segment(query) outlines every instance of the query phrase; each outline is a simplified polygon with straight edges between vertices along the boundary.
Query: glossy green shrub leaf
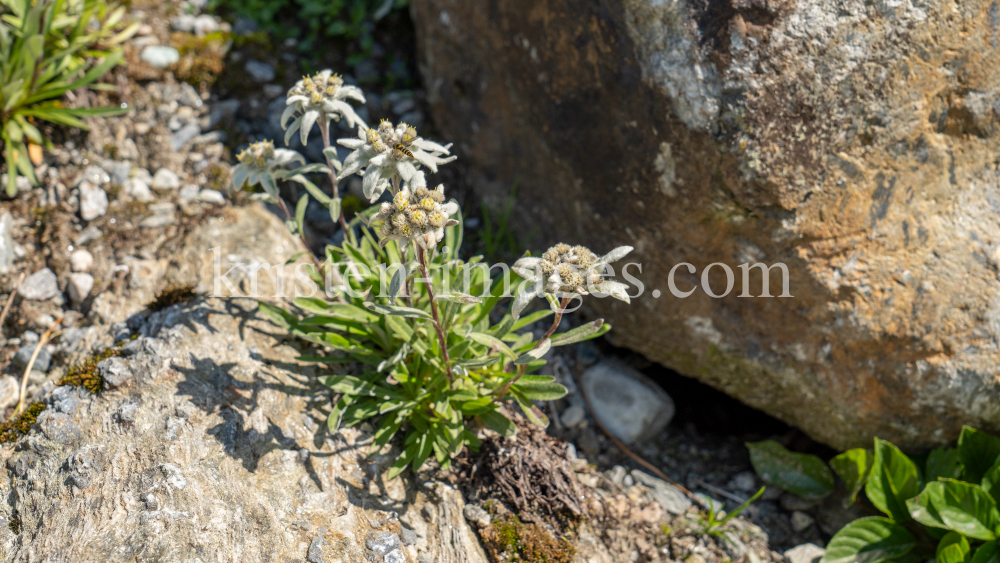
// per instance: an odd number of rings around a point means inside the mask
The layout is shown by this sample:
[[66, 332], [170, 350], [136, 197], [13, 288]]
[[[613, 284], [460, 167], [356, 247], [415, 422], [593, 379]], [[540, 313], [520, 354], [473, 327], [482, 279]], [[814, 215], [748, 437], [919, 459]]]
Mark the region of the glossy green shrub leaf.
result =
[[976, 549], [970, 563], [1000, 563], [1000, 545], [995, 541], [985, 543]]
[[832, 469], [845, 484], [851, 502], [855, 502], [858, 493], [864, 486], [870, 472], [873, 461], [873, 451], [857, 448], [842, 453], [830, 460], [829, 464]]
[[958, 442], [959, 459], [964, 467], [963, 479], [971, 483], [979, 483], [988, 469], [993, 466], [1000, 454], [1000, 439], [984, 432], [965, 426], [962, 430]]
[[972, 538], [988, 541], [995, 540], [1000, 520], [996, 504], [991, 496], [979, 486], [955, 480], [943, 480], [927, 484], [923, 491], [906, 503], [910, 513], [915, 520], [927, 526], [947, 529]]
[[875, 563], [896, 559], [909, 553], [916, 544], [916, 540], [910, 532], [901, 525], [883, 517], [866, 517], [854, 521], [843, 528], [832, 538], [820, 563]]
[[776, 441], [766, 441], [746, 444], [750, 452], [751, 463], [757, 473], [765, 482], [779, 486], [803, 498], [812, 499], [822, 498], [834, 490], [835, 482], [832, 474], [826, 464], [819, 458], [813, 455], [796, 453], [790, 451]]
[[924, 482], [933, 482], [940, 478], [957, 479], [961, 477], [963, 471], [963, 467], [960, 460], [960, 451], [956, 448], [936, 448], [930, 452], [927, 459], [924, 477]]
[[954, 532], [950, 532], [943, 537], [937, 546], [935, 559], [936, 563], [967, 563], [971, 555], [971, 549], [969, 543], [965, 537], [958, 533]]
[[874, 450], [874, 459], [870, 475], [865, 486], [866, 495], [875, 507], [897, 522], [904, 522], [911, 517], [906, 505], [906, 501], [916, 496], [920, 489], [919, 473], [914, 463], [893, 444], [876, 438]]

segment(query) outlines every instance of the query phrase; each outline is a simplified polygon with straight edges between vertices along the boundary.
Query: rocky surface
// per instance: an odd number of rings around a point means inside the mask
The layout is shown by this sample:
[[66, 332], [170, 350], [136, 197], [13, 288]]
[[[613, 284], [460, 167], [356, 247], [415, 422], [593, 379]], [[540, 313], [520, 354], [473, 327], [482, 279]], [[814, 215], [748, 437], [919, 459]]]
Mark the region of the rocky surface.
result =
[[[613, 323], [612, 339], [806, 430], [812, 437], [838, 448], [868, 445], [875, 434], [905, 448], [938, 445], [954, 439], [962, 424], [1000, 431], [998, 313], [1000, 240], [997, 112], [1000, 93], [998, 7], [992, 0], [961, 3], [828, 1], [649, 2], [640, 0], [541, 2], [522, 0], [489, 4], [420, 0], [412, 3], [429, 103], [442, 138], [454, 142], [472, 182], [489, 205], [501, 209], [515, 181], [520, 205], [512, 220], [540, 249], [560, 239], [600, 251], [633, 244], [646, 292], [630, 306], [597, 300], [593, 307]], [[791, 298], [738, 298], [743, 281], [739, 263], [787, 264]], [[706, 267], [720, 261], [735, 270], [735, 292], [716, 300], [699, 287]], [[675, 281], [680, 290], [697, 289], [689, 298], [673, 298], [666, 283], [672, 267], [684, 262], [695, 265], [695, 274], [679, 268]], [[717, 295], [727, 284], [719, 266], [706, 277]], [[751, 295], [762, 295], [759, 268], [750, 277]], [[773, 296], [782, 278], [776, 270], [770, 278]]]

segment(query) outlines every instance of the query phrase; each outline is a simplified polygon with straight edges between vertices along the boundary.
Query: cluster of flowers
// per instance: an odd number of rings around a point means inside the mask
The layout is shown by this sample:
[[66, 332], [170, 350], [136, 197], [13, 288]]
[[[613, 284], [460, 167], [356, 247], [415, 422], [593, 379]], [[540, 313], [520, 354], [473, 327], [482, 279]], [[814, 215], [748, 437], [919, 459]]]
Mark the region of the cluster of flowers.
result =
[[440, 185], [434, 190], [430, 190], [425, 187], [417, 187], [411, 192], [406, 186], [394, 195], [392, 203], [385, 202], [381, 204], [379, 211], [371, 219], [372, 224], [381, 222], [378, 232], [383, 246], [391, 240], [401, 241], [404, 247], [410, 240], [426, 250], [434, 249], [444, 237], [444, 227], [457, 225], [459, 221], [449, 218], [460, 210], [455, 201], [445, 203], [444, 186]]
[[[286, 130], [285, 142], [286, 146], [295, 132], [299, 130], [301, 143], [305, 145], [312, 127], [323, 116], [328, 123], [321, 123], [321, 128], [327, 127], [330, 120], [338, 121], [343, 117], [351, 128], [357, 125], [366, 127], [365, 123], [346, 100], [352, 99], [365, 104], [363, 92], [357, 87], [345, 84], [341, 77], [329, 70], [325, 70], [311, 77], [305, 77], [299, 81], [288, 91], [286, 101], [287, 106], [281, 117], [281, 127]], [[292, 116], [296, 116], [290, 125], [285, 125]]]
[[341, 174], [345, 176], [363, 170], [363, 194], [373, 203], [381, 196], [394, 177], [399, 177], [413, 190], [426, 186], [424, 175], [417, 167], [424, 166], [432, 172], [438, 172], [438, 165], [447, 163], [457, 159], [454, 155], [448, 156], [451, 145], [442, 145], [419, 137], [415, 128], [402, 122], [395, 126], [383, 119], [378, 128], [358, 128], [358, 139], [339, 139], [338, 144], [354, 150], [345, 160]]
[[[384, 202], [369, 223], [378, 230], [382, 246], [395, 239], [404, 247], [411, 243], [425, 250], [434, 249], [444, 237], [444, 228], [459, 223], [451, 218], [460, 209], [454, 201], [446, 203], [443, 184], [432, 190], [428, 189], [422, 167], [437, 173], [438, 166], [457, 159], [450, 152], [451, 144], [443, 145], [421, 138], [414, 127], [405, 123], [393, 124], [385, 119], [375, 128], [368, 128], [346, 100], [366, 101], [362, 92], [358, 87], [345, 84], [340, 76], [326, 70], [297, 82], [289, 91], [281, 123], [286, 129], [286, 144], [297, 130], [304, 145], [314, 124], [319, 124], [327, 143], [329, 138], [329, 121], [344, 118], [351, 127], [358, 125], [357, 138], [338, 139], [339, 144], [352, 150], [341, 167], [339, 161], [332, 163], [340, 170], [339, 179], [355, 173], [363, 176], [363, 195], [374, 204], [388, 188], [393, 194], [392, 203]], [[525, 257], [514, 263], [514, 271], [530, 282], [513, 302], [512, 313], [515, 319], [533, 298], [546, 294], [561, 296], [603, 293], [628, 302], [627, 285], [605, 278], [605, 267], [629, 253], [633, 247], [622, 245], [601, 258], [585, 247], [557, 244], [538, 257]], [[233, 179], [235, 186], [262, 184], [271, 196], [277, 197], [275, 179], [303, 177], [294, 170], [284, 170], [285, 166], [295, 161], [306, 162], [296, 151], [275, 148], [270, 140], [252, 144], [239, 155]], [[335, 160], [335, 150], [328, 148], [323, 152]]]

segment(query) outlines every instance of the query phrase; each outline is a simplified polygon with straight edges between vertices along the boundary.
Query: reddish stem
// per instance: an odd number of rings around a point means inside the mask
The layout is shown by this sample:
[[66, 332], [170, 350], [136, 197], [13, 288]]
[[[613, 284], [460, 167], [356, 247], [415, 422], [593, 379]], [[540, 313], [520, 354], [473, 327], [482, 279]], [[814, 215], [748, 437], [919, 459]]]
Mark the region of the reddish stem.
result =
[[433, 290], [433, 281], [430, 276], [427, 268], [424, 250], [420, 247], [416, 247], [418, 257], [425, 283], [426, 283], [435, 327], [437, 332], [449, 382], [454, 384], [454, 376], [451, 368], [451, 364], [447, 347], [447, 343], [443, 329], [439, 319], [438, 309]]

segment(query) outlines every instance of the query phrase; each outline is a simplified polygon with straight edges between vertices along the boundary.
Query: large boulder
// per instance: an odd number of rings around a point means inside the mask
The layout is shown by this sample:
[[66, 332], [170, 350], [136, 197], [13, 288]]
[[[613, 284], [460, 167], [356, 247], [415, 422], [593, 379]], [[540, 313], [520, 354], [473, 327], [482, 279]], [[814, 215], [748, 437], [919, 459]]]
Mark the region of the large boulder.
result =
[[[453, 142], [483, 200], [498, 207], [519, 181], [515, 228], [534, 235], [535, 251], [557, 240], [587, 245], [600, 254], [622, 243], [635, 246], [645, 292], [630, 305], [592, 299], [592, 306], [614, 324], [613, 340], [767, 411], [835, 447], [863, 446], [874, 434], [912, 448], [953, 440], [963, 423], [1000, 431], [1000, 282], [1000, 185], [997, 172], [1000, 99], [1000, 8], [995, 0], [956, 3], [937, 0], [734, 0], [725, 2], [610, 0], [467, 2], [419, 0], [412, 3], [428, 97], [441, 139]], [[787, 264], [791, 298], [742, 298], [742, 263]], [[676, 270], [679, 290], [700, 286], [702, 271], [717, 261], [735, 272], [735, 290], [725, 298], [712, 298], [700, 287], [688, 298], [676, 298], [667, 288], [671, 267], [686, 261], [697, 271]], [[716, 294], [726, 287], [725, 271], [716, 265], [707, 276]], [[759, 270], [753, 270], [751, 295], [761, 295]], [[777, 269], [771, 275], [771, 295], [782, 281]]]

